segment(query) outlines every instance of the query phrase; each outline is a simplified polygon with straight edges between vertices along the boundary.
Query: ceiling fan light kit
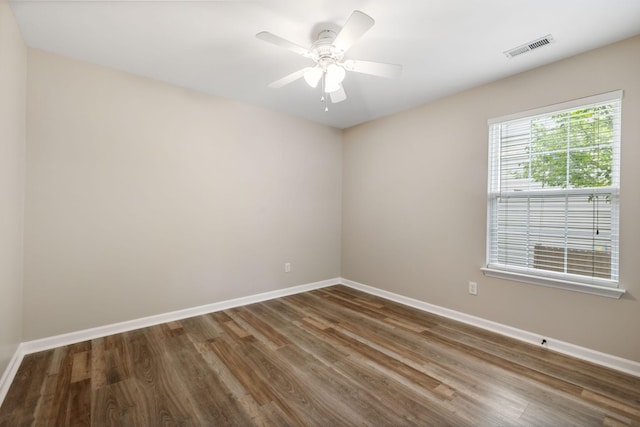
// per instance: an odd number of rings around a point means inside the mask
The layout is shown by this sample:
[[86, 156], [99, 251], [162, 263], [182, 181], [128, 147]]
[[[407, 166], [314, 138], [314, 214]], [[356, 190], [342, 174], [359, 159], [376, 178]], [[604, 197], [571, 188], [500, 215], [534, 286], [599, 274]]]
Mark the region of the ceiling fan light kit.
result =
[[331, 93], [339, 90], [341, 84], [344, 79], [346, 74], [345, 69], [340, 66], [336, 64], [330, 64], [324, 72], [325, 85], [324, 88], [326, 93]]
[[310, 66], [304, 74], [304, 78], [308, 85], [313, 88], [316, 88], [322, 77], [323, 77], [323, 73], [321, 69], [317, 67], [310, 68]]
[[[265, 31], [258, 33], [256, 37], [310, 59], [315, 62], [315, 66], [304, 68], [271, 83], [269, 87], [280, 88], [299, 79], [303, 78], [310, 87], [315, 88], [321, 83], [322, 92], [321, 101], [326, 102], [328, 97], [333, 104], [344, 101], [347, 97], [342, 84], [348, 71], [389, 78], [398, 78], [403, 70], [400, 65], [368, 61], [352, 60], [342, 61], [345, 54], [352, 45], [358, 40], [376, 23], [371, 17], [360, 11], [356, 10], [351, 15], [339, 33], [329, 30], [324, 30], [320, 32], [317, 39], [309, 49], [305, 48], [271, 33]], [[328, 107], [325, 103], [325, 111], [328, 111]]]

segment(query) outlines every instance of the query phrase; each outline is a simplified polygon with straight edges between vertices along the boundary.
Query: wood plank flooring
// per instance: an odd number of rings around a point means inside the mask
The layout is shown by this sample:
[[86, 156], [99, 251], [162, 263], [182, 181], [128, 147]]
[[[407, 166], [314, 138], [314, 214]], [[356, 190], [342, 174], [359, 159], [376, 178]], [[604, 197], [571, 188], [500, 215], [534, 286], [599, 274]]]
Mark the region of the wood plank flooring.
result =
[[0, 426], [65, 426], [69, 425], [120, 426], [414, 426], [497, 426], [640, 426], [640, 378], [624, 374], [430, 314], [342, 286], [335, 286], [89, 341], [26, 356], [0, 410]]

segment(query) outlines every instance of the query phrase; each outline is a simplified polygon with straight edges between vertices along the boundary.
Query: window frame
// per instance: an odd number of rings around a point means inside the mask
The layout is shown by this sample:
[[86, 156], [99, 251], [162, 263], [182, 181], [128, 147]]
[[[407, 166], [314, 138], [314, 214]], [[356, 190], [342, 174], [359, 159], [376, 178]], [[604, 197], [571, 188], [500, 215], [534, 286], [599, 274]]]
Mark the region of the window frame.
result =
[[[499, 117], [488, 120], [488, 161], [486, 259], [482, 271], [487, 276], [586, 293], [614, 298], [620, 298], [626, 291], [620, 287], [618, 278], [619, 268], [619, 202], [620, 180], [621, 110], [623, 91], [619, 90], [601, 94]], [[495, 135], [492, 135], [495, 125], [521, 119], [562, 112], [608, 101], [620, 102], [619, 122], [615, 128], [617, 133], [613, 148], [613, 161], [616, 169], [612, 176], [611, 187], [596, 187], [595, 192], [605, 192], [612, 196], [611, 235], [612, 257], [611, 261], [612, 279], [603, 279], [568, 273], [552, 272], [548, 270], [504, 265], [490, 262], [497, 232], [493, 228], [500, 191], [494, 191], [493, 173], [499, 168], [500, 156], [496, 151], [501, 149], [501, 142], [495, 143]], [[545, 193], [557, 192], [568, 196], [584, 191], [594, 192], [594, 188], [569, 188], [560, 190], [539, 190]], [[512, 197], [527, 198], [526, 192]]]

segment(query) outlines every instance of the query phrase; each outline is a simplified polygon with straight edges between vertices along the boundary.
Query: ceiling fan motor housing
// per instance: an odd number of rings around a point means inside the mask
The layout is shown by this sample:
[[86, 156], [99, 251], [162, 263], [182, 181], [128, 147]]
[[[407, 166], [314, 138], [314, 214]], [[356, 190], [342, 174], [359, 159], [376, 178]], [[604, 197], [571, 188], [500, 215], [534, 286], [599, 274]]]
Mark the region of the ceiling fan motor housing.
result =
[[331, 30], [323, 30], [318, 35], [318, 39], [313, 44], [310, 50], [310, 57], [321, 66], [325, 69], [328, 65], [337, 63], [342, 59], [343, 53], [338, 51], [333, 44], [333, 42], [338, 34]]

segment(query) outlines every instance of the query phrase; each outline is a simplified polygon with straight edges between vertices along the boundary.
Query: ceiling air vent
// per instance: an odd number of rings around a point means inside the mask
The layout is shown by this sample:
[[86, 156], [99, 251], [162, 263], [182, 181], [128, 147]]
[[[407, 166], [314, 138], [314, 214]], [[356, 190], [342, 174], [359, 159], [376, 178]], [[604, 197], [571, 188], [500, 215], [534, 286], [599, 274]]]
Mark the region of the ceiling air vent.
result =
[[543, 37], [532, 41], [525, 44], [506, 51], [504, 53], [508, 58], [512, 58], [519, 55], [529, 52], [533, 50], [552, 43], [555, 42], [553, 38], [550, 34]]

